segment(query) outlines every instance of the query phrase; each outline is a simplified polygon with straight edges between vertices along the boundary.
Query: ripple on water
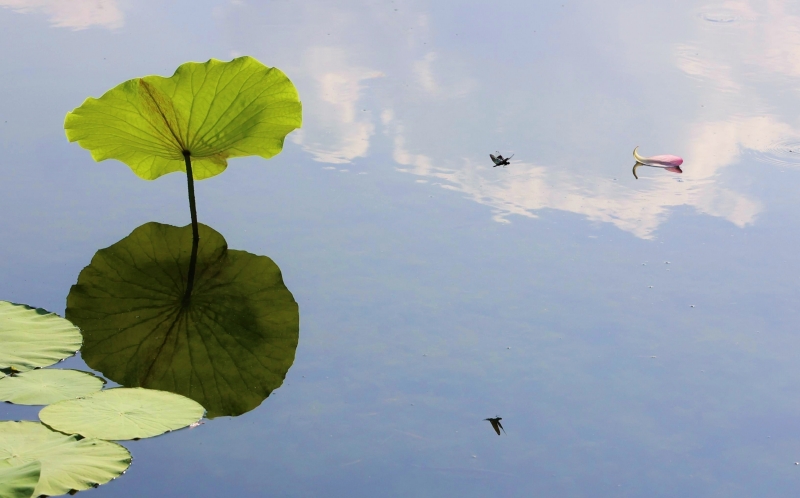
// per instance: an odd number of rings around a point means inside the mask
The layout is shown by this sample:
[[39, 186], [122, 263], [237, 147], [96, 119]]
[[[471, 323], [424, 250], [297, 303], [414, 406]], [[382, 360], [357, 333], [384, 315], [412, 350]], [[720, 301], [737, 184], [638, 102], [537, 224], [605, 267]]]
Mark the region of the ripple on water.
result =
[[758, 158], [766, 162], [781, 165], [800, 165], [800, 138], [793, 138], [791, 139], [785, 139], [771, 144], [762, 150], [754, 151]]
[[724, 8], [720, 9], [714, 9], [699, 13], [699, 17], [706, 22], [718, 24], [732, 24], [742, 20], [742, 19], [739, 13]]
[[739, 19], [734, 15], [730, 14], [716, 13], [705, 13], [700, 17], [706, 21], [716, 23], [727, 24], [736, 22]]

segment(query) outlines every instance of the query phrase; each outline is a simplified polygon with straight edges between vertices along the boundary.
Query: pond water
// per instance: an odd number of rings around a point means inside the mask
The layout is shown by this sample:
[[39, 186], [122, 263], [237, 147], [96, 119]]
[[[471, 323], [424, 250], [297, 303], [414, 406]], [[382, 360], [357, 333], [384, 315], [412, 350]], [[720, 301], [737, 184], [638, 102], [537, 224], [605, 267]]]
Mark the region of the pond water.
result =
[[[289, 135], [283, 153], [268, 161], [253, 157], [232, 160], [224, 174], [196, 183], [199, 220], [223, 235], [230, 248], [272, 257], [300, 308], [299, 343], [284, 382], [260, 406], [240, 416], [215, 418], [196, 428], [125, 444], [134, 456], [128, 473], [86, 496], [403, 496], [718, 497], [792, 496], [800, 484], [800, 376], [798, 320], [800, 185], [800, 3], [778, 0], [771, 2], [496, 1], [194, 2], [41, 1], [0, 1], [0, 42], [4, 55], [0, 92], [0, 208], [7, 214], [0, 219], [0, 298], [64, 313], [69, 290], [97, 251], [116, 243], [149, 221], [184, 227], [190, 220], [183, 174], [145, 182], [116, 160], [94, 163], [88, 152], [64, 138], [64, 114], [126, 79], [149, 74], [169, 75], [183, 62], [250, 55], [285, 72], [298, 88], [304, 109], [304, 128]], [[683, 157], [682, 173], [643, 166], [632, 172], [634, 146], [642, 155], [675, 154]], [[3, 404], [0, 420], [36, 419], [38, 408]], [[493, 168], [489, 153], [513, 154], [510, 166]], [[500, 416], [506, 432], [498, 437], [485, 418]], [[88, 369], [78, 355], [58, 367]]]

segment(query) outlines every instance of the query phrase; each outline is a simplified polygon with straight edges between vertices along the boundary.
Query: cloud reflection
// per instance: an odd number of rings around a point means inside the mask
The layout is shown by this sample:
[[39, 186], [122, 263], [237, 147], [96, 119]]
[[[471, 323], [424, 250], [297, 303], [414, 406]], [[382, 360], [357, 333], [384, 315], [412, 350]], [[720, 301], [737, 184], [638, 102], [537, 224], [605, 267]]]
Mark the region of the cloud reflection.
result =
[[[523, 33], [505, 45], [502, 38], [465, 49], [455, 25], [425, 2], [382, 7], [360, 3], [333, 5], [316, 1], [282, 36], [296, 36], [300, 66], [296, 79], [310, 84], [313, 91], [304, 93], [306, 126], [294, 139], [319, 162], [342, 164], [374, 153], [370, 145], [385, 145], [399, 170], [490, 207], [495, 221], [508, 223], [516, 215], [535, 218], [542, 209], [557, 209], [616, 226], [639, 237], [650, 238], [675, 208], [685, 206], [743, 227], [754, 222], [763, 208], [757, 199], [726, 184], [725, 169], [746, 159], [748, 151], [767, 154], [779, 143], [800, 143], [799, 131], [764, 109], [776, 109], [771, 86], [758, 84], [761, 77], [754, 69], [795, 76], [800, 45], [799, 16], [792, 16], [787, 2], [727, 2], [697, 9], [697, 15], [687, 19], [684, 37], [662, 48], [657, 37], [638, 40], [648, 48], [640, 53], [598, 48], [578, 58], [552, 44], [564, 40], [556, 34], [546, 41], [545, 34]], [[682, 175], [648, 175], [637, 182], [630, 177], [629, 151], [638, 144], [647, 149], [675, 151], [686, 159]], [[497, 147], [517, 154], [513, 165], [500, 173], [483, 159]], [[276, 7], [250, 7], [247, 17], [268, 20]], [[595, 35], [587, 31], [579, 41], [581, 47], [591, 47]], [[595, 58], [605, 72], [617, 71], [607, 77], [591, 69]], [[530, 48], [530, 52], [513, 52], [522, 45]], [[252, 39], [271, 36], [253, 31]], [[657, 17], [658, 9], [640, 14]], [[387, 74], [381, 85], [370, 85]], [[795, 153], [783, 151], [784, 160]]]
[[21, 13], [42, 13], [48, 15], [52, 25], [58, 27], [65, 27], [80, 30], [95, 26], [99, 26], [111, 29], [123, 27], [124, 17], [115, 0], [0, 0], [0, 7], [8, 8]]
[[[469, 199], [492, 208], [494, 221], [510, 224], [512, 214], [535, 219], [537, 211], [553, 209], [580, 214], [592, 221], [609, 223], [640, 238], [651, 239], [656, 230], [668, 217], [671, 209], [685, 205], [692, 206], [701, 213], [723, 218], [740, 227], [753, 223], [761, 208], [759, 203], [739, 193], [721, 187], [712, 180], [715, 172], [699, 167], [699, 174], [689, 173], [690, 182], [676, 183], [674, 177], [647, 178], [649, 182], [642, 188], [631, 188], [612, 178], [595, 176], [577, 175], [573, 171], [524, 161], [517, 161], [500, 174], [484, 161], [465, 158], [457, 165], [445, 167], [445, 161], [438, 161], [425, 154], [415, 154], [408, 149], [401, 124], [394, 123], [394, 160], [402, 166], [399, 171], [436, 179], [435, 185], [445, 189], [464, 193]], [[702, 148], [694, 154], [699, 158], [703, 157]], [[620, 177], [624, 168], [631, 167], [620, 165]], [[712, 163], [714, 170], [720, 166]]]
[[302, 96], [306, 113], [305, 123], [300, 133], [293, 134], [292, 139], [310, 153], [317, 161], [337, 164], [348, 163], [354, 158], [366, 156], [369, 148], [369, 140], [376, 130], [370, 114], [359, 105], [367, 80], [384, 76], [380, 71], [348, 64], [345, 49], [333, 47], [314, 47], [307, 50], [305, 69], [314, 82], [316, 93]]

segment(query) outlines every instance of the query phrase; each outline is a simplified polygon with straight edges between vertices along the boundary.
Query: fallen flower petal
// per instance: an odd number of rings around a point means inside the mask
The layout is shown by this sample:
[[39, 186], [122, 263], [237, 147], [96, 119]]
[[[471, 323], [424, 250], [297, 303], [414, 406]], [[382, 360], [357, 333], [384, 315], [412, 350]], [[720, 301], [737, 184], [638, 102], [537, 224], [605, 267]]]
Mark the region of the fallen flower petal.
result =
[[[659, 166], [678, 167], [683, 163], [683, 159], [681, 157], [672, 155], [662, 155], [647, 157], [640, 156], [637, 152], [638, 150], [638, 146], [633, 150], [633, 155], [637, 162], [639, 162], [645, 165]], [[681, 172], [680, 170], [675, 172]]]

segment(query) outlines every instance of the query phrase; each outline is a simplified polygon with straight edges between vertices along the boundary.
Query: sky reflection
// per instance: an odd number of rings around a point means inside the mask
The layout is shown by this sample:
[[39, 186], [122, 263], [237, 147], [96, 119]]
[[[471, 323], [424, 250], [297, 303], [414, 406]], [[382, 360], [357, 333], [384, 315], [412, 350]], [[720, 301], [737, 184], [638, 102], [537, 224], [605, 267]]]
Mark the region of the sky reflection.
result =
[[[196, 184], [200, 220], [218, 228], [234, 248], [274, 258], [303, 313], [296, 357], [282, 387], [249, 413], [132, 446], [137, 460], [125, 479], [97, 489], [102, 496], [161, 496], [165, 481], [191, 496], [270, 493], [282, 496], [731, 496], [790, 496], [797, 488], [799, 402], [797, 260], [800, 105], [796, 85], [800, 47], [796, 6], [790, 2], [549, 2], [311, 1], [118, 3], [123, 25], [81, 22], [56, 28], [50, 11], [2, 2], [0, 39], [8, 59], [0, 145], [3, 149], [2, 224], [4, 298], [62, 312], [68, 291], [93, 254], [151, 220], [180, 227], [188, 223], [185, 179], [171, 174], [155, 182], [141, 181], [120, 162], [93, 163], [87, 152], [66, 141], [62, 128], [65, 112], [124, 80], [148, 74], [170, 75], [180, 63], [249, 54], [284, 71], [297, 86], [304, 104], [304, 129], [290, 135], [283, 152], [271, 160], [235, 159], [223, 175]], [[648, 154], [675, 154], [684, 158], [681, 175], [652, 170], [633, 179], [631, 151], [637, 146]], [[35, 417], [34, 411], [2, 406], [5, 418]], [[507, 434], [499, 438], [484, 419], [500, 415]], [[489, 152], [515, 157], [506, 168], [493, 168]], [[80, 356], [66, 365], [84, 369]]]
[[8, 8], [20, 13], [45, 14], [52, 26], [80, 30], [95, 26], [111, 29], [121, 28], [124, 24], [124, 15], [116, 0], [0, 0], [0, 7]]
[[[387, 145], [397, 168], [489, 207], [496, 222], [511, 222], [514, 214], [534, 218], [541, 209], [555, 209], [580, 214], [593, 221], [607, 222], [643, 238], [650, 238], [676, 207], [689, 206], [703, 214], [723, 218], [742, 228], [754, 222], [764, 206], [748, 192], [724, 187], [724, 168], [740, 162], [747, 151], [767, 152], [776, 142], [798, 137], [798, 131], [775, 114], [762, 114], [769, 95], [761, 84], [764, 75], [747, 70], [757, 63], [760, 70], [785, 73], [792, 52], [785, 42], [796, 37], [782, 4], [756, 8], [744, 3], [730, 3], [683, 18], [680, 39], [664, 52], [659, 38], [640, 37], [638, 43], [652, 48], [633, 54], [598, 44], [599, 33], [575, 33], [588, 52], [596, 51], [606, 62], [602, 78], [623, 81], [636, 73], [645, 74], [644, 93], [659, 92], [665, 84], [678, 87], [656, 102], [641, 102], [643, 90], [624, 84], [595, 93], [587, 106], [585, 88], [567, 83], [557, 95], [547, 91], [549, 74], [571, 72], [578, 81], [588, 69], [539, 56], [545, 46], [562, 44], [561, 33], [574, 19], [562, 18], [544, 32], [516, 33], [514, 42], [529, 45], [530, 54], [501, 68], [477, 54], [469, 60], [448, 46], [458, 36], [476, 37], [476, 33], [458, 33], [423, 1], [392, 4], [357, 3], [348, 7], [311, 2], [302, 21], [279, 30], [241, 29], [262, 20], [282, 18], [289, 4], [231, 5], [223, 15], [238, 30], [228, 33], [234, 45], [271, 46], [288, 37], [296, 70], [292, 74], [305, 88], [306, 113], [304, 130], [292, 138], [318, 161], [340, 165], [380, 153]], [[678, 153], [686, 158], [682, 183], [665, 178], [636, 184], [620, 181], [630, 149], [637, 144]], [[508, 172], [485, 167], [486, 154], [500, 148], [518, 156]], [[537, 112], [519, 112], [530, 105], [528, 95], [539, 95], [558, 104]], [[587, 136], [586, 145], [575, 148], [576, 134], [590, 133], [613, 145], [602, 146]], [[555, 135], [548, 127], [568, 117], [574, 131]], [[597, 12], [600, 17], [625, 19], [626, 12]], [[732, 57], [731, 42], [745, 51], [746, 57]], [[651, 17], [658, 13], [639, 6], [639, 15]], [[629, 112], [638, 105], [650, 111], [645, 115]], [[687, 123], [686, 106], [697, 103]], [[768, 36], [775, 28], [788, 36]], [[594, 8], [584, 5], [582, 14], [589, 15]], [[502, 39], [495, 48], [505, 49]]]
[[[800, 34], [794, 29], [798, 20], [786, 3], [730, 2], [693, 9], [696, 14], [683, 17], [677, 42], [646, 36], [636, 40], [644, 48], [632, 53], [601, 42], [602, 34], [586, 31], [574, 33], [575, 40], [566, 45], [561, 34], [575, 23], [575, 15], [557, 17], [553, 24], [495, 40], [492, 54], [483, 49], [468, 55], [455, 49], [454, 43], [475, 41], [474, 18], [458, 29], [447, 20], [448, 8], [420, 2], [330, 4], [325, 2], [249, 4], [237, 1], [216, 5], [214, 15], [225, 27], [229, 58], [248, 52], [267, 63], [285, 68], [301, 89], [306, 107], [304, 127], [289, 138], [319, 162], [341, 165], [382, 154], [386, 147], [398, 170], [413, 174], [489, 207], [496, 222], [510, 222], [514, 215], [533, 217], [544, 208], [578, 213], [593, 221], [607, 222], [643, 238], [650, 238], [675, 207], [690, 206], [700, 213], [723, 218], [740, 227], [753, 223], [764, 206], [748, 192], [723, 187], [724, 168], [741, 162], [747, 152], [793, 159], [779, 144], [800, 142], [800, 131], [774, 96], [776, 81], [799, 74]], [[114, 0], [89, 0], [68, 4], [43, 0], [4, 0], [0, 5], [18, 12], [46, 14], [54, 27], [119, 29], [124, 26], [124, 13]], [[686, 158], [683, 182], [613, 183], [625, 149], [646, 144], [645, 148], [675, 151]], [[577, 43], [589, 56], [604, 60], [603, 75], [575, 64], [579, 60], [557, 59], [545, 54], [547, 46], [560, 50]], [[660, 8], [638, 7], [633, 13], [578, 5], [579, 13], [624, 23], [630, 16], [657, 17]], [[483, 167], [485, 154], [500, 148], [518, 155], [512, 172], [499, 173]], [[648, 76], [641, 86], [606, 87], [602, 80], [624, 81], [632, 76]], [[508, 60], [509, 50], [522, 44], [531, 49], [524, 57]], [[590, 92], [578, 82], [587, 77], [600, 80]], [[676, 87], [661, 98], [655, 95], [666, 84]], [[554, 78], [561, 79], [559, 93], [552, 94]], [[530, 94], [551, 102], [530, 104]], [[528, 7], [518, 6], [517, 17], [526, 17]], [[630, 113], [636, 106], [651, 110], [646, 114]]]

